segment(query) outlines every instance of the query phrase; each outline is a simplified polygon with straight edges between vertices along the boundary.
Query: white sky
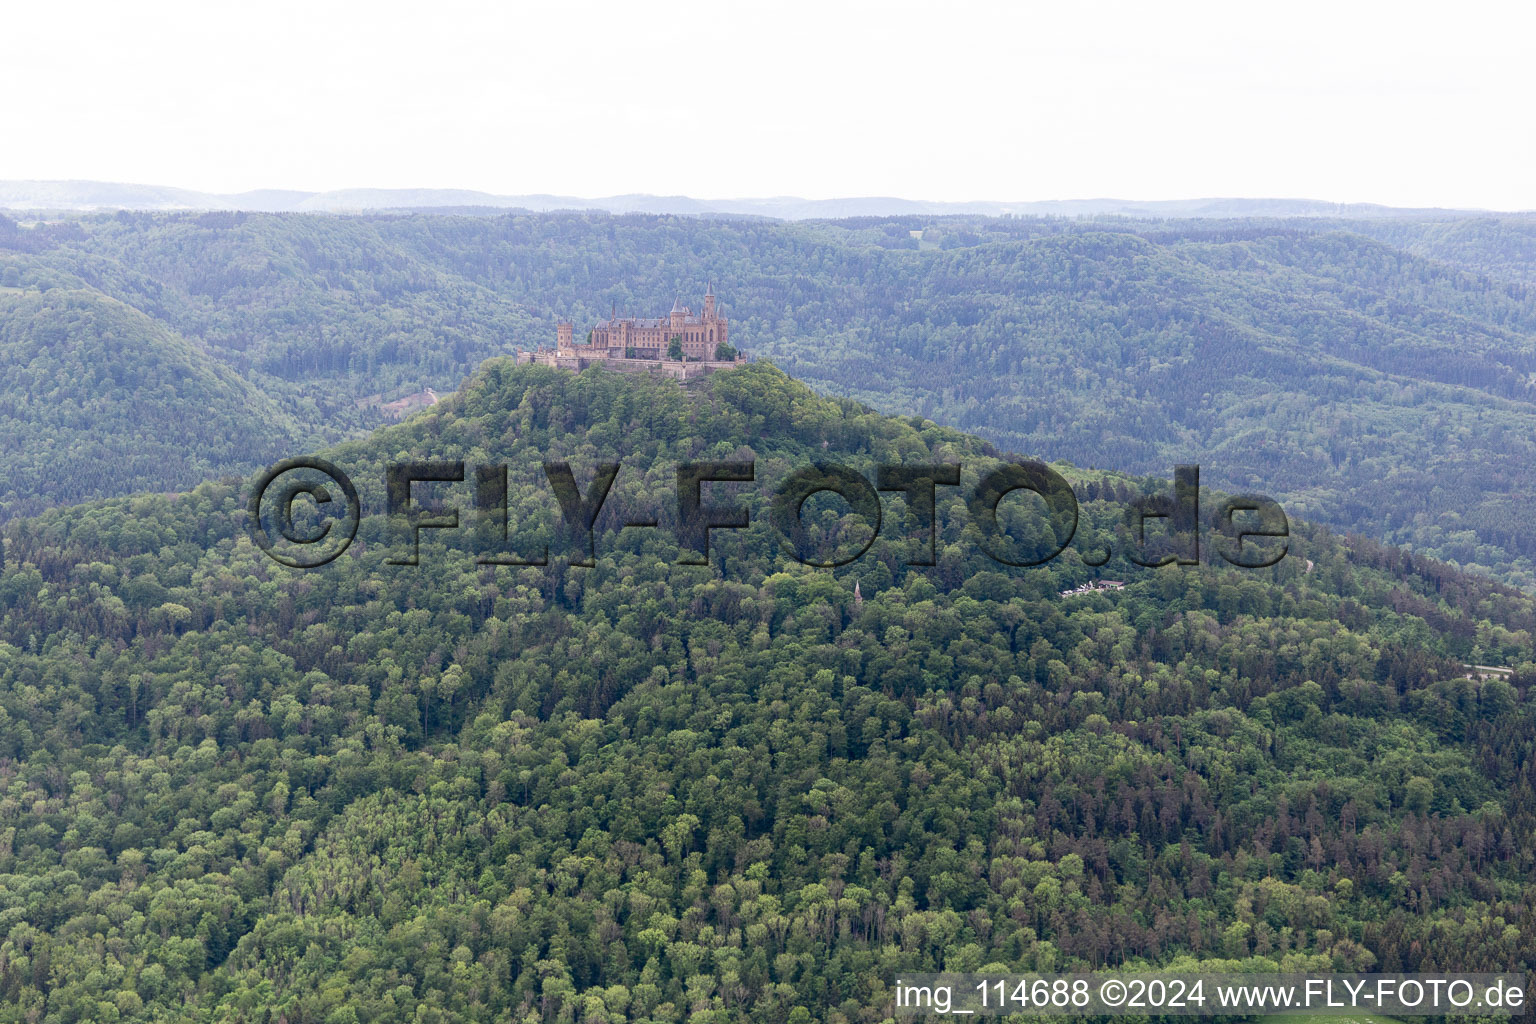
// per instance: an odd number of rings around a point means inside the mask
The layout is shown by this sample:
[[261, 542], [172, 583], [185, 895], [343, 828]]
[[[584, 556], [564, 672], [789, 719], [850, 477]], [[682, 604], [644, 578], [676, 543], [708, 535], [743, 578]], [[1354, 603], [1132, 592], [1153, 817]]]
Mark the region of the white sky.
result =
[[71, 178], [161, 184], [224, 192], [255, 188], [446, 187], [591, 196], [636, 192], [706, 197], [883, 195], [942, 200], [1275, 196], [1506, 209], [1536, 209], [1536, 3], [1503, 3], [1116, 3], [838, 2], [500, 2], [423, 2], [103, 3], [7, 0], [0, 8], [0, 178]]

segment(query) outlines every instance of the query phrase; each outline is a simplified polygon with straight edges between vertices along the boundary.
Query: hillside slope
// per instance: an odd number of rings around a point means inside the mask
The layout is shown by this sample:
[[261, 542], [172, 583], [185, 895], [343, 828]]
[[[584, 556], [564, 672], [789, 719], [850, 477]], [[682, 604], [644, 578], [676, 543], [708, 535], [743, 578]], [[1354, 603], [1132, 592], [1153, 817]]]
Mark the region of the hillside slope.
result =
[[[1049, 566], [1010, 570], [983, 555], [956, 488], [939, 488], [936, 567], [908, 567], [922, 538], [894, 498], [870, 553], [834, 572], [794, 563], [767, 523], [769, 500], [790, 472], [822, 459], [873, 476], [875, 464], [961, 463], [965, 491], [997, 457], [980, 439], [820, 397], [766, 365], [719, 374], [691, 386], [591, 371], [580, 376], [493, 360], [457, 396], [408, 422], [326, 454], [355, 481], [366, 509], [354, 549], [311, 573], [281, 569], [250, 544], [243, 488], [210, 483], [177, 498], [144, 497], [58, 510], [12, 525], [0, 609], [0, 1020], [485, 1021], [880, 1021], [896, 972], [992, 966], [1057, 970], [1117, 963], [1329, 970], [1531, 969], [1536, 966], [1536, 812], [1531, 597], [1413, 556], [1295, 524], [1291, 555], [1271, 569], [1086, 567], [1074, 552], [1123, 547], [1122, 509], [1144, 482], [1067, 469], [1082, 499], [1081, 534]], [[470, 483], [435, 487], [465, 514], [463, 531], [424, 531], [419, 566], [390, 565], [403, 541], [380, 516], [388, 461], [507, 462], [510, 546], [551, 555], [542, 568], [476, 567]], [[677, 463], [751, 459], [756, 479], [703, 497], [748, 506], [751, 526], [712, 532], [710, 566], [678, 565]], [[577, 568], [540, 463], [569, 459], [583, 488], [598, 461], [622, 463], [595, 534], [593, 568]], [[1062, 598], [1058, 592], [1104, 572], [1129, 582], [1124, 590]], [[858, 534], [834, 504], [810, 506], [816, 532]], [[1463, 679], [1462, 661], [1514, 666], [1510, 679]], [[1028, 529], [1027, 507], [1015, 506], [1004, 523]], [[657, 530], [623, 526], [655, 514]]]
[[1500, 280], [1536, 287], [1536, 217], [1528, 216], [1507, 218], [1477, 217], [1413, 222], [1396, 220], [1350, 224], [1352, 229], [1411, 252]]
[[276, 405], [232, 371], [136, 309], [87, 288], [0, 288], [0, 453], [0, 518], [105, 495], [186, 489], [217, 473], [248, 470], [291, 448], [303, 434]]

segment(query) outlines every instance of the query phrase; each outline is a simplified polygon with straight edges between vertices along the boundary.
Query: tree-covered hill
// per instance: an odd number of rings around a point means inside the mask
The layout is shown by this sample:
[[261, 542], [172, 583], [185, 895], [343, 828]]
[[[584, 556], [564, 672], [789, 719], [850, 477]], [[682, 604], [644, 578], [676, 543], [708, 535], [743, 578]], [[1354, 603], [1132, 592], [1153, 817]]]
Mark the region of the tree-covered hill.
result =
[[1414, 253], [1498, 279], [1530, 286], [1536, 285], [1536, 217], [1528, 215], [1520, 217], [1477, 217], [1417, 221], [1390, 219], [1375, 223], [1355, 223], [1351, 228]]
[[93, 290], [58, 287], [47, 290], [0, 287], [0, 485], [0, 515], [14, 515], [104, 495], [142, 490], [171, 491], [186, 489], [219, 472], [256, 465], [290, 450], [303, 435], [291, 417], [247, 381], [144, 313]]
[[[999, 457], [988, 443], [953, 430], [819, 396], [764, 364], [687, 385], [591, 371], [579, 376], [493, 360], [442, 406], [325, 454], [355, 481], [366, 511], [351, 551], [309, 573], [282, 568], [254, 548], [246, 532], [247, 480], [55, 510], [10, 524], [0, 592], [0, 1020], [752, 1022], [881, 1021], [898, 971], [985, 968], [1060, 970], [1114, 964], [1335, 970], [1529, 970], [1536, 966], [1535, 604], [1528, 595], [1419, 557], [1293, 521], [1290, 555], [1273, 568], [1086, 566], [1077, 552], [1124, 551], [1123, 507], [1152, 482], [1063, 467], [1081, 500], [1082, 526], [1066, 553], [1042, 568], [1008, 568], [982, 554], [962, 496]], [[938, 488], [936, 566], [911, 567], [923, 534], [895, 494], [870, 552], [836, 571], [797, 565], [769, 526], [770, 499], [789, 473], [819, 460], [874, 477], [876, 464], [961, 464], [963, 488]], [[426, 487], [461, 510], [461, 531], [424, 530], [419, 566], [389, 565], [404, 543], [383, 517], [386, 463], [463, 459], [467, 482]], [[701, 496], [748, 506], [752, 525], [712, 531], [709, 566], [681, 564], [675, 511], [678, 463], [753, 460], [755, 478]], [[539, 465], [568, 460], [584, 493], [599, 462], [621, 463], [583, 569]], [[527, 557], [548, 545], [547, 566], [476, 566], [475, 467], [506, 462], [509, 548]], [[825, 501], [806, 506], [813, 532], [858, 541], [858, 526]], [[1060, 590], [1112, 573], [1126, 588], [1061, 597]], [[1464, 662], [1512, 667], [1508, 678], [1465, 679]], [[1017, 536], [1032, 519], [1013, 497], [1002, 515]]]
[[739, 344], [819, 388], [975, 432], [1009, 448], [1142, 475], [1195, 461], [1213, 484], [1268, 491], [1313, 519], [1403, 545], [1528, 586], [1536, 585], [1536, 519], [1521, 496], [1533, 490], [1536, 461], [1536, 301], [1529, 289], [1529, 220], [1067, 220], [965, 217], [870, 218], [789, 224], [601, 214], [419, 215], [344, 217], [226, 213], [171, 215], [123, 212], [27, 226], [0, 222], [0, 276], [90, 288], [128, 304], [206, 349], [321, 437], [353, 436], [380, 421], [375, 402], [429, 386], [448, 392], [484, 358], [551, 342], [557, 316], [588, 323], [614, 309], [646, 315], [715, 283]]

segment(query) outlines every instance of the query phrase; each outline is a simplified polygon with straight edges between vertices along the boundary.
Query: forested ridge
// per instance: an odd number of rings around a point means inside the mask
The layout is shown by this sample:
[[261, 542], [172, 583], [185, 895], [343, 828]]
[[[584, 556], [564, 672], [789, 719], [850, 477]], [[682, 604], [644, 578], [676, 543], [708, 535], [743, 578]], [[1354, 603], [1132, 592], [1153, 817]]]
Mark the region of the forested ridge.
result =
[[303, 433], [295, 421], [250, 383], [138, 311], [94, 291], [58, 288], [0, 299], [0, 364], [6, 368], [0, 390], [0, 510], [14, 514], [110, 494], [129, 483], [141, 489], [184, 490], [234, 465], [289, 453]]
[[[230, 369], [278, 407], [300, 439], [339, 440], [379, 425], [378, 402], [429, 386], [448, 393], [485, 358], [552, 342], [556, 317], [587, 324], [615, 309], [646, 316], [697, 298], [712, 280], [740, 345], [820, 389], [975, 432], [1009, 449], [1139, 474], [1164, 473], [1174, 462], [1198, 462], [1214, 485], [1270, 493], [1307, 518], [1392, 542], [1529, 587], [1536, 584], [1536, 517], [1527, 506], [1536, 456], [1536, 300], [1530, 290], [1530, 219], [1158, 220], [918, 217], [789, 223], [607, 214], [333, 216], [121, 213], [21, 224], [0, 218], [0, 309], [64, 288], [108, 295]], [[176, 489], [132, 464], [90, 482], [93, 494]], [[259, 458], [212, 458], [214, 469], [248, 470]], [[82, 498], [78, 490], [45, 494], [52, 501]]]
[[[958, 488], [939, 488], [937, 566], [909, 567], [920, 546], [898, 496], [870, 552], [836, 571], [797, 565], [767, 524], [768, 500], [787, 473], [817, 460], [849, 465], [961, 463], [966, 487], [1000, 456], [990, 444], [952, 429], [818, 395], [765, 364], [688, 384], [590, 371], [579, 375], [491, 360], [447, 403], [324, 454], [355, 479], [367, 511], [383, 508], [385, 463], [419, 459], [509, 463], [509, 531], [519, 551], [550, 547], [547, 567], [476, 567], [468, 485], [434, 485], [466, 513], [462, 531], [424, 531], [419, 567], [389, 566], [401, 539], [378, 515], [365, 515], [353, 549], [318, 571], [284, 570], [252, 546], [244, 521], [248, 479], [53, 510], [8, 523], [0, 596], [0, 1021], [878, 1022], [899, 971], [1064, 969], [1120, 964], [1270, 970], [1536, 969], [1535, 604], [1528, 594], [1431, 560], [1293, 519], [1289, 555], [1273, 568], [1085, 566], [1076, 551], [1125, 550], [1124, 505], [1162, 482], [1058, 465], [1080, 495], [1082, 522], [1073, 546], [1045, 567], [1009, 569], [981, 553]], [[721, 488], [752, 511], [748, 529], [713, 531], [710, 566], [680, 565], [674, 509], [679, 462], [754, 460], [755, 480]], [[576, 567], [539, 465], [568, 459], [584, 487], [598, 462], [621, 462], [587, 568]], [[858, 533], [826, 502], [807, 508], [818, 534]], [[1062, 598], [1060, 590], [1108, 576], [1127, 588]], [[1464, 662], [1511, 666], [1509, 679], [1467, 680]], [[1027, 505], [1007, 505], [1007, 525], [1028, 529]], [[621, 528], [653, 512], [658, 529]]]

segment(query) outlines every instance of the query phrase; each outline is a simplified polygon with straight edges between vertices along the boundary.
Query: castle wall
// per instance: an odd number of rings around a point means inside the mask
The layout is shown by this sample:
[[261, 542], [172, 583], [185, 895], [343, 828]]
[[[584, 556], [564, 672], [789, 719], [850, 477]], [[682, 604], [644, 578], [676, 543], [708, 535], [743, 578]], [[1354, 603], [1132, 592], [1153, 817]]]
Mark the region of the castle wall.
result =
[[583, 346], [575, 351], [589, 354], [563, 353], [553, 350], [519, 353], [518, 361], [527, 364], [543, 365], [578, 372], [593, 366], [600, 366], [620, 372], [652, 372], [679, 379], [687, 379], [739, 366], [745, 360], [722, 361], [718, 360], [684, 361], [650, 358], [635, 358], [611, 357], [605, 354], [597, 354], [590, 348]]

